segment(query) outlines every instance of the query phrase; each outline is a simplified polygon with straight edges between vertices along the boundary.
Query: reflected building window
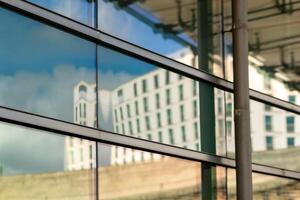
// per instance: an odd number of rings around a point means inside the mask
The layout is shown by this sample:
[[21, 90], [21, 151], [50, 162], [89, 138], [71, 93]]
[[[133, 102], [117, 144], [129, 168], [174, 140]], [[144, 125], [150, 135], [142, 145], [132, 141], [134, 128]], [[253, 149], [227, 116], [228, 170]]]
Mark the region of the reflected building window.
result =
[[121, 106], [120, 105], [120, 110], [121, 120], [124, 120], [123, 110]]
[[184, 91], [182, 83], [180, 86], [179, 84], [179, 99], [181, 102], [184, 98]]
[[127, 109], [127, 115], [130, 119], [131, 116], [130, 105], [128, 104], [126, 105]]
[[184, 105], [180, 105], [180, 119], [182, 122], [185, 121], [184, 113], [185, 113], [184, 109]]
[[149, 111], [148, 98], [146, 97], [143, 98], [144, 112], [148, 112]]
[[160, 107], [160, 96], [158, 92], [155, 96], [156, 102], [156, 108], [159, 109]]
[[115, 119], [116, 124], [118, 122], [118, 118], [117, 109], [115, 109], [114, 111]]
[[173, 144], [171, 145], [175, 144], [174, 138], [173, 129], [168, 129], [169, 136], [169, 140], [170, 144]]
[[186, 142], [186, 133], [185, 126], [181, 126], [182, 140], [182, 142]]
[[171, 109], [167, 109], [167, 123], [168, 125], [172, 124], [172, 113]]
[[289, 116], [287, 117], [286, 118], [286, 122], [287, 132], [290, 133], [294, 132], [295, 131], [295, 127], [294, 123], [295, 119], [294, 116]]
[[146, 129], [149, 130], [151, 129], [150, 117], [149, 116], [145, 116]]
[[164, 143], [163, 142], [162, 132], [160, 130], [158, 133], [158, 140], [160, 143]]
[[157, 114], [157, 127], [160, 128], [161, 128], [161, 115], [159, 111]]
[[123, 92], [123, 91], [121, 88], [120, 91], [119, 89], [117, 93], [118, 95], [118, 102], [121, 103], [124, 101]]
[[220, 98], [219, 96], [217, 101], [218, 109], [218, 114], [222, 114], [223, 108], [223, 104], [221, 96]]
[[265, 117], [265, 130], [268, 131], [272, 131], [272, 117], [273, 116], [267, 115]]
[[121, 126], [122, 126], [122, 134], [125, 134], [125, 126], [123, 122]]
[[197, 94], [197, 85], [198, 85], [197, 81], [193, 80], [193, 86], [192, 90], [193, 96], [196, 96]]
[[271, 136], [266, 136], [266, 149], [269, 150], [273, 150], [273, 137]]
[[144, 78], [144, 80], [142, 80], [142, 83], [143, 93], [147, 93], [148, 88], [147, 87], [147, 82]]
[[128, 123], [129, 131], [130, 135], [134, 135], [133, 134], [132, 122], [130, 120]]
[[193, 116], [195, 119], [198, 115], [198, 109], [197, 104], [197, 100], [194, 100], [193, 103]]
[[271, 111], [272, 107], [270, 105], [266, 104], [265, 103], [264, 109], [265, 107], [265, 111]]
[[169, 105], [171, 102], [171, 91], [172, 90], [168, 89], [166, 91], [166, 105]]
[[150, 141], [152, 141], [152, 135], [151, 134], [147, 134], [147, 139]]
[[137, 133], [140, 133], [141, 132], [140, 125], [140, 120], [138, 119], [136, 119], [137, 129]]
[[154, 85], [155, 89], [158, 89], [159, 87], [159, 79], [158, 75], [155, 75], [154, 78]]
[[199, 139], [198, 125], [197, 121], [196, 123], [195, 121], [193, 125], [194, 129], [194, 133], [195, 139]]
[[137, 97], [138, 96], [137, 85], [138, 84], [134, 83], [134, 96]]
[[226, 106], [226, 116], [232, 117], [232, 113], [233, 109], [232, 111], [233, 107], [232, 109], [232, 103], [227, 103]]
[[288, 137], [287, 140], [287, 146], [288, 148], [296, 146], [295, 145], [295, 138], [291, 137]]
[[288, 97], [288, 101], [291, 103], [296, 104], [296, 96], [294, 95], [289, 95]]
[[227, 134], [230, 138], [232, 135], [232, 122], [230, 121], [226, 121], [226, 126]]
[[136, 115], [139, 115], [139, 106], [138, 101], [135, 101], [135, 111]]
[[167, 71], [165, 73], [165, 81], [166, 85], [170, 84], [170, 73], [171, 72]]

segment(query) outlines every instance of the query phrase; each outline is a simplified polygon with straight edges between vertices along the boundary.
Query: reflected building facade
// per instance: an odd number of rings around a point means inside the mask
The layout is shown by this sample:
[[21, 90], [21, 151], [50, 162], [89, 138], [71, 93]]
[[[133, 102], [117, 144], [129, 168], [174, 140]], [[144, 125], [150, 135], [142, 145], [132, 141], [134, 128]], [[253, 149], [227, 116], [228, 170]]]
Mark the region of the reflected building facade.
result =
[[[96, 99], [96, 84], [89, 84], [81, 80], [74, 88], [74, 122], [81, 125], [86, 126], [93, 127], [97, 127], [97, 117], [96, 106], [97, 108]], [[66, 137], [66, 142], [65, 140], [67, 158], [66, 159], [66, 168], [69, 170], [76, 170], [93, 168], [95, 165], [95, 156], [93, 152], [95, 152], [95, 146], [92, 141], [84, 140], [78, 138]]]
[[[199, 82], [159, 68], [120, 85], [111, 91], [105, 90], [99, 90], [100, 96], [106, 95], [108, 101], [100, 101], [102, 115], [112, 119], [113, 132], [147, 140], [199, 151], [201, 150], [200, 140], [199, 91]], [[251, 123], [252, 148], [254, 152], [279, 149], [284, 149], [300, 145], [300, 128], [296, 125], [300, 119], [296, 115], [253, 101], [251, 105]], [[217, 155], [224, 155], [235, 152], [234, 137], [234, 121], [233, 114], [234, 102], [232, 94], [215, 89], [214, 95], [216, 143]], [[96, 128], [96, 85], [81, 81], [74, 87], [74, 122], [80, 124]], [[283, 82], [269, 77], [257, 68], [263, 63], [251, 56], [249, 71], [251, 84], [256, 86], [257, 90], [273, 95], [275, 90], [283, 98], [295, 103], [300, 97], [298, 92], [289, 90]], [[92, 145], [88, 143], [83, 143], [78, 139], [66, 138], [67, 166], [69, 170], [75, 169], [88, 168], [92, 165]], [[113, 146], [111, 153], [111, 164], [115, 165], [160, 159], [163, 156], [152, 153], [137, 151], [129, 148]], [[187, 52], [183, 52], [176, 60], [191, 60], [192, 56]], [[111, 116], [106, 116], [109, 112]]]

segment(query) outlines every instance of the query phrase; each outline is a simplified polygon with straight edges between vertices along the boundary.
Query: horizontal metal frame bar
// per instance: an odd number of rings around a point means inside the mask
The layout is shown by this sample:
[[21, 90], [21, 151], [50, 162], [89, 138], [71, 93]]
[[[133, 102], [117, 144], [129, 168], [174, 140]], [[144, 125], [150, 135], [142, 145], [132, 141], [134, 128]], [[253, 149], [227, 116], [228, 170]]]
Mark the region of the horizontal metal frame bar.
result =
[[[48, 10], [24, 1], [18, 0], [0, 0], [0, 5], [4, 6], [17, 12], [48, 24], [93, 41], [110, 47], [134, 56], [157, 65], [164, 68], [181, 74], [194, 79], [208, 83], [217, 88], [222, 89], [228, 92], [233, 92], [233, 83], [210, 74], [191, 67], [150, 51], [109, 35], [78, 22]], [[0, 120], [2, 121], [38, 129], [82, 138], [102, 142], [135, 148], [142, 150], [188, 159], [233, 168], [235, 167], [235, 161], [231, 159], [180, 148], [129, 137], [95, 129], [32, 114], [1, 107], [0, 108]], [[250, 95], [251, 99], [262, 102], [300, 115], [300, 107], [296, 105], [250, 89]], [[252, 168], [254, 172], [272, 175], [287, 178], [300, 180], [300, 172], [296, 172], [263, 165], [253, 164]]]
[[[0, 107], [0, 121], [23, 126], [43, 131], [75, 137], [77, 137], [98, 142], [122, 146], [165, 155], [201, 162], [210, 163], [208, 164], [231, 168], [235, 168], [235, 160], [219, 156], [177, 147], [158, 143], [118, 134], [83, 126], [46, 117], [24, 112], [3, 107]], [[300, 172], [299, 172], [256, 164], [252, 164], [253, 172], [271, 175], [279, 177], [288, 178], [298, 180], [300, 180]]]
[[[143, 48], [114, 37], [88, 26], [43, 8], [21, 0], [0, 0], [0, 5], [4, 6], [38, 20], [48, 23], [48, 24], [96, 42], [100, 44], [105, 45], [136, 57], [154, 64], [158, 66], [181, 74], [196, 80], [208, 83], [215, 87], [228, 92], [233, 92], [233, 83], [218, 77], [176, 61]], [[250, 90], [250, 98], [257, 101], [264, 103], [298, 114], [300, 114], [300, 106], [295, 105], [285, 101], [262, 93], [254, 90]]]

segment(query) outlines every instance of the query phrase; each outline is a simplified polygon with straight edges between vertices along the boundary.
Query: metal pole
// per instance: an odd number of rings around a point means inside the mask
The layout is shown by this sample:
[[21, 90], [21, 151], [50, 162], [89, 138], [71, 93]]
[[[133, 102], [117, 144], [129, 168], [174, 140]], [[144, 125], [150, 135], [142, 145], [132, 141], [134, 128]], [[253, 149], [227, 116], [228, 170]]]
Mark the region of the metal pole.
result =
[[233, 51], [234, 83], [234, 98], [235, 108], [234, 112], [235, 120], [235, 138], [236, 160], [236, 167], [237, 197], [238, 200], [252, 200], [252, 186], [251, 147], [250, 124], [249, 99], [249, 88], [248, 65], [248, 45], [247, 14], [247, 0], [232, 0], [233, 28]]

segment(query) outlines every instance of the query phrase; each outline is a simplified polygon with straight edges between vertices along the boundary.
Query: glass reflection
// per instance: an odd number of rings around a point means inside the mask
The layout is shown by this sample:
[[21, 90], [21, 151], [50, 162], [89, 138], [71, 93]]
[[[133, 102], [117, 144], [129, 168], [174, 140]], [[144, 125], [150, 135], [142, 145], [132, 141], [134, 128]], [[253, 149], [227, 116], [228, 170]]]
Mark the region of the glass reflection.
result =
[[[202, 99], [205, 104], [204, 115], [216, 120], [217, 126], [214, 121], [203, 122], [212, 135], [203, 138], [209, 143], [205, 149], [201, 148], [200, 91], [202, 85], [193, 80], [175, 73], [157, 67], [145, 62], [109, 49], [99, 46], [99, 88], [99, 114], [100, 128], [106, 130], [121, 134], [190, 149], [194, 150], [207, 152], [211, 149], [210, 153], [221, 155], [226, 155], [224, 108], [224, 92], [213, 88], [204, 88], [202, 91]], [[214, 113], [216, 102], [221, 97], [219, 104], [222, 108], [218, 113]], [[217, 140], [217, 146], [213, 141]]]
[[171, 0], [159, 1], [155, 0], [137, 1], [125, 1], [99, 0], [98, 17], [99, 22], [98, 26], [102, 31], [121, 38], [125, 40], [161, 54], [196, 68], [200, 68], [223, 78], [223, 71], [221, 54], [222, 38], [226, 36], [221, 32], [225, 30], [225, 27], [221, 26], [222, 17], [225, 17], [225, 11], [222, 15], [221, 9], [228, 10], [228, 5], [231, 2], [225, 2], [222, 8], [221, 1], [211, 0], [200, 1], [194, 0]]
[[200, 163], [152, 153], [129, 148], [98, 143], [99, 181], [99, 189], [100, 193], [99, 199], [192, 199], [199, 200], [203, 198], [203, 188], [210, 189], [204, 193], [210, 193], [209, 195], [214, 197], [213, 199], [217, 200], [226, 199], [226, 172], [225, 168], [219, 167], [213, 167], [215, 171], [216, 176], [212, 176], [210, 183], [213, 185], [209, 186], [207, 181], [205, 187], [201, 184], [202, 178], [201, 165]]
[[299, 116], [295, 114], [261, 103], [253, 101], [251, 101], [251, 110], [254, 112], [251, 112], [251, 129], [252, 143], [253, 157], [252, 155], [253, 162], [264, 164], [287, 169], [299, 171], [300, 167], [297, 163], [300, 163], [299, 155], [300, 151], [300, 139], [299, 135], [300, 127], [298, 126], [299, 122]]
[[[288, 101], [288, 95], [294, 95], [299, 96], [299, 52], [300, 54], [299, 47], [300, 36], [299, 25], [299, 11], [300, 5], [297, 0], [285, 1], [264, 1], [248, 1], [249, 25], [249, 47], [250, 51], [249, 60], [250, 60], [249, 67], [250, 87], [254, 89], [282, 99]], [[293, 103], [299, 104], [297, 101]]]
[[300, 183], [299, 181], [282, 178], [266, 175], [255, 173], [253, 173], [253, 199], [258, 200], [263, 200], [284, 199], [295, 199], [295, 200], [300, 198]]
[[[95, 143], [77, 138], [62, 136], [46, 132], [13, 125], [4, 123], [0, 123], [0, 186], [1, 190], [0, 195], [0, 199], [6, 200], [11, 199], [79, 199], [91, 199], [95, 198], [95, 147]], [[75, 147], [80, 145], [80, 149]]]
[[93, 27], [95, 26], [95, 18], [96, 0], [25, 0], [27, 1], [38, 5], [68, 17]]
[[1, 21], [0, 34], [0, 42], [4, 48], [0, 48], [0, 58], [1, 62], [0, 73], [0, 102], [1, 106], [5, 106], [50, 117], [77, 123], [89, 126], [95, 126], [96, 116], [96, 93], [95, 95], [96, 77], [95, 54], [96, 48], [95, 44], [32, 20], [11, 12], [3, 8], [0, 8], [0, 17]]

